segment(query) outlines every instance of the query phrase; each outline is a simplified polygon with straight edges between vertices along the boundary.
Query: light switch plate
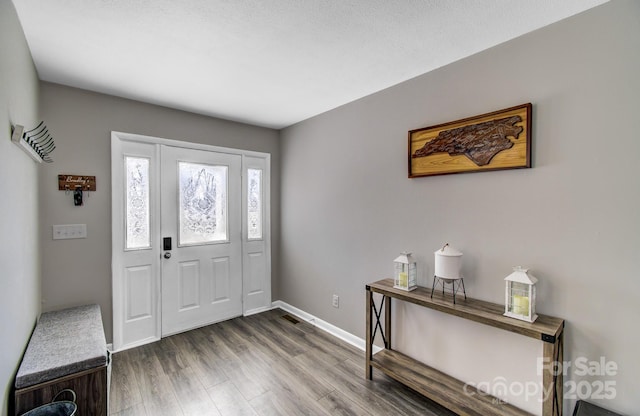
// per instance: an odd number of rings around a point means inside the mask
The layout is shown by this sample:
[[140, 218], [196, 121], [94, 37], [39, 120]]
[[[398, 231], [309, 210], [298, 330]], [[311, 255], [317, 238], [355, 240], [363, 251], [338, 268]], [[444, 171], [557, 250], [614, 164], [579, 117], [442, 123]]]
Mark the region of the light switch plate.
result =
[[68, 239], [80, 239], [87, 238], [87, 228], [86, 224], [66, 224], [62, 225], [53, 225], [53, 240]]

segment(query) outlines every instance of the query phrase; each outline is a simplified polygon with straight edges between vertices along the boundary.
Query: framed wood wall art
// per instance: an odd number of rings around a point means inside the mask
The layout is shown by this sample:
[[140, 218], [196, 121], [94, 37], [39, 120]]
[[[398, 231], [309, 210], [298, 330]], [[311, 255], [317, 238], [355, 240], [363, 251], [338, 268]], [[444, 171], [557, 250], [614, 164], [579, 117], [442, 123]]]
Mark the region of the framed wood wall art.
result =
[[531, 167], [531, 103], [447, 123], [414, 130], [408, 131], [408, 168], [409, 178], [458, 173]]

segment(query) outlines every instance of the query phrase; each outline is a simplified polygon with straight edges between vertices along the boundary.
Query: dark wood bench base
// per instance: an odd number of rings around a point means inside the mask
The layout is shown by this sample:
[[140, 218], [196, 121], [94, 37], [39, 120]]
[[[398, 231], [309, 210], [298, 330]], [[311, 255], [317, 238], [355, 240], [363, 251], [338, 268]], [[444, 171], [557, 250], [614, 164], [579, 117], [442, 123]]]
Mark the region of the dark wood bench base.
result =
[[[20, 389], [15, 391], [15, 415], [17, 416], [41, 405], [51, 402], [54, 396], [59, 392], [65, 389], [71, 389], [77, 393], [77, 415], [84, 415], [107, 416], [107, 398], [105, 393], [107, 390], [107, 366], [80, 372], [46, 382]], [[71, 399], [63, 396], [62, 399], [69, 400]]]

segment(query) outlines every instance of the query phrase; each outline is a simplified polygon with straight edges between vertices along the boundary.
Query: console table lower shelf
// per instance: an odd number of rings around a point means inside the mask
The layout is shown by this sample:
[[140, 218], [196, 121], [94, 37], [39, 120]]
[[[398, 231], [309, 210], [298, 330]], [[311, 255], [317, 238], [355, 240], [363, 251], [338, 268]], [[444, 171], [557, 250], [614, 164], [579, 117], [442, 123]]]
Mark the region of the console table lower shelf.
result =
[[[470, 298], [460, 299], [454, 304], [451, 298], [420, 287], [410, 292], [395, 288], [393, 279], [385, 279], [366, 285], [366, 377], [371, 380], [373, 368], [381, 371], [397, 381], [402, 383], [428, 398], [462, 416], [525, 416], [529, 413], [490, 395], [480, 392], [474, 387], [405, 355], [393, 349], [391, 343], [391, 301], [394, 299], [414, 304], [542, 341], [543, 345], [543, 356], [542, 383], [543, 391], [551, 393], [542, 397], [542, 416], [562, 416], [562, 372], [554, 372], [552, 362], [562, 362], [563, 354], [563, 338], [564, 320], [540, 314], [534, 323], [525, 322], [503, 316], [504, 306]], [[373, 355], [373, 346], [376, 335], [380, 335], [384, 346], [383, 350]], [[383, 296], [378, 306], [373, 297], [374, 293]]]
[[372, 356], [371, 365], [397, 381], [451, 410], [462, 415], [485, 416], [530, 416], [530, 414], [516, 407], [502, 402], [498, 399], [485, 393], [479, 393], [474, 387], [452, 377], [396, 351], [385, 349]]

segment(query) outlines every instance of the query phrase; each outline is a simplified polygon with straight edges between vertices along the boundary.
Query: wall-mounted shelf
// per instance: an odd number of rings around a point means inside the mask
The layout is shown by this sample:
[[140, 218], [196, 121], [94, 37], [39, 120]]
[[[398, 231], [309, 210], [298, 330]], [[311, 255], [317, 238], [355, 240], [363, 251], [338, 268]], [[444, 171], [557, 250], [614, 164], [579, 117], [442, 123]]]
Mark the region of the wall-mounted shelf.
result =
[[[450, 295], [435, 293], [432, 299], [430, 290], [421, 287], [411, 292], [402, 291], [393, 287], [393, 279], [385, 279], [366, 285], [366, 377], [372, 380], [372, 370], [375, 368], [438, 403], [463, 416], [523, 416], [529, 413], [486, 394], [464, 394], [472, 389], [469, 385], [392, 349], [391, 344], [391, 299], [397, 299], [522, 335], [543, 341], [544, 362], [562, 362], [563, 354], [563, 339], [564, 319], [541, 315], [533, 324], [503, 316], [504, 306], [470, 298], [452, 303]], [[554, 393], [543, 397], [543, 416], [562, 416], [562, 372], [554, 374], [550, 365], [543, 369], [543, 391], [550, 391]], [[386, 348], [373, 355], [373, 342], [379, 330]], [[373, 298], [374, 293], [382, 293], [383, 297], [378, 309]], [[380, 319], [384, 311], [384, 329]]]
[[50, 163], [54, 161], [50, 158], [50, 154], [56, 147], [53, 137], [50, 134], [47, 127], [44, 122], [40, 122], [35, 128], [25, 131], [24, 126], [18, 125], [13, 126], [11, 140], [28, 154], [35, 161], [39, 163], [43, 162]]

